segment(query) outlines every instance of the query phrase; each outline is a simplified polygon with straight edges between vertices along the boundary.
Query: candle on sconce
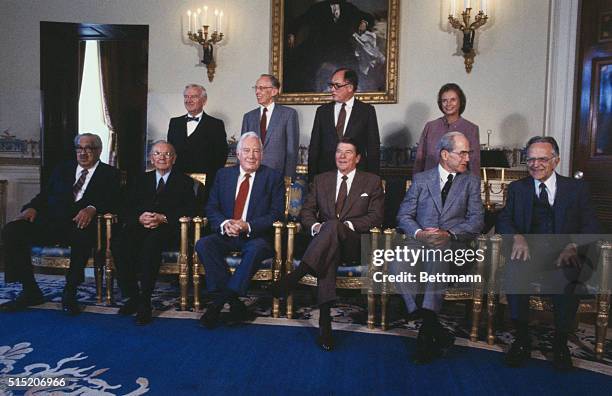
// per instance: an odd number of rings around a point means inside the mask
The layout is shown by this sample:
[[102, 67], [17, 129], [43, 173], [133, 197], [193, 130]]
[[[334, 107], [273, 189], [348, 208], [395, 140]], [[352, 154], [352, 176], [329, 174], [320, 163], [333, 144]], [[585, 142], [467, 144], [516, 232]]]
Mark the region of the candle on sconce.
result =
[[201, 20], [201, 14], [202, 10], [199, 8], [197, 9], [196, 26], [196, 30], [199, 29], [202, 23]]
[[455, 16], [456, 6], [456, 0], [451, 0], [450, 2], [450, 6], [449, 15]]
[[471, 8], [471, 0], [464, 0], [464, 7], [465, 9], [470, 8]]
[[191, 21], [191, 10], [189, 10], [187, 11], [188, 21], [188, 32], [192, 32]]
[[501, 171], [501, 183], [504, 183], [505, 179], [505, 168], [502, 168]]
[[219, 19], [219, 13], [218, 9], [215, 9], [214, 11], [215, 23], [214, 30], [217, 31], [218, 31]]
[[203, 17], [203, 25], [209, 26], [208, 19], [208, 6], [204, 6], [203, 9], [204, 10]]
[[482, 12], [486, 15], [488, 15], [487, 10], [487, 0], [481, 0], [481, 8]]
[[221, 10], [219, 14], [219, 22], [218, 31], [221, 32], [222, 30], [222, 19], [224, 14], [222, 10]]
[[484, 178], [483, 178], [485, 185], [487, 182], [487, 175], [486, 168], [481, 169], [483, 170], [483, 174]]

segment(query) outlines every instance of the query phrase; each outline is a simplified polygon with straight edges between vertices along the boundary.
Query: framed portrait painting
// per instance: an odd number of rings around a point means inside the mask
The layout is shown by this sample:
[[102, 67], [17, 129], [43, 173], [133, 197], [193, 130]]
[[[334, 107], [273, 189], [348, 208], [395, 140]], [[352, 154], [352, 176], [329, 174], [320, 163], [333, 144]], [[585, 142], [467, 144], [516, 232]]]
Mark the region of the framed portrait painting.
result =
[[271, 70], [281, 81], [281, 91], [276, 102], [288, 104], [318, 104], [327, 102], [331, 98], [328, 85], [332, 74], [337, 68], [346, 67], [355, 70], [359, 77], [357, 98], [370, 103], [397, 103], [399, 0], [272, 0], [272, 47]]

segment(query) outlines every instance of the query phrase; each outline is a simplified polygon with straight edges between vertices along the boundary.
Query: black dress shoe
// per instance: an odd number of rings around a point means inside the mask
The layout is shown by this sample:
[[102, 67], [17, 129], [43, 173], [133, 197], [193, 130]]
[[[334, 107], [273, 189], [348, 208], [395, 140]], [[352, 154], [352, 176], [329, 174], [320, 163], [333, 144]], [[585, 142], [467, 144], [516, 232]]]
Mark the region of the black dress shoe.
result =
[[238, 299], [233, 300], [235, 301], [230, 302], [230, 310], [228, 318], [228, 325], [234, 325], [250, 321], [252, 321], [254, 318], [248, 310], [246, 306], [243, 302]]
[[453, 335], [438, 322], [433, 334], [433, 338], [435, 353], [440, 357], [446, 356], [451, 347], [454, 345], [455, 340], [455, 336]]
[[289, 290], [288, 283], [285, 278], [284, 278], [279, 281], [272, 282], [268, 289], [270, 294], [275, 298], [286, 298], [289, 294]]
[[136, 315], [135, 323], [139, 326], [143, 326], [148, 324], [152, 322], [152, 310], [150, 306], [146, 307], [147, 306], [139, 306]]
[[332, 330], [331, 321], [328, 323], [319, 323], [319, 335], [317, 339], [318, 345], [325, 351], [333, 351], [335, 344], [334, 339], [332, 334]]
[[138, 299], [136, 298], [129, 298], [125, 304], [119, 308], [118, 313], [118, 314], [127, 316], [138, 312]]
[[504, 360], [505, 364], [510, 367], [520, 367], [524, 365], [527, 360], [531, 357], [531, 349], [529, 345], [525, 343], [518, 340], [515, 340], [512, 344], [509, 350], [506, 354]]
[[10, 301], [0, 304], [0, 312], [15, 312], [22, 311], [26, 309], [31, 306], [35, 306], [45, 303], [43, 295], [40, 291], [36, 292], [31, 292], [27, 293], [22, 291], [16, 298], [15, 300]]
[[416, 342], [416, 349], [413, 358], [414, 363], [419, 364], [427, 364], [433, 361], [438, 354], [436, 346], [434, 342], [433, 329], [427, 326], [422, 325], [419, 331]]
[[567, 345], [557, 345], [553, 347], [553, 366], [556, 370], [563, 371], [568, 371], [572, 369], [573, 365], [570, 352]]
[[208, 329], [212, 329], [218, 326], [219, 324], [220, 313], [223, 307], [219, 306], [212, 304], [214, 305], [210, 305], [200, 319], [200, 324]]
[[63, 299], [62, 300], [62, 308], [63, 312], [64, 312], [71, 316], [76, 316], [80, 314], [81, 310], [77, 302], [76, 298], [65, 298]]

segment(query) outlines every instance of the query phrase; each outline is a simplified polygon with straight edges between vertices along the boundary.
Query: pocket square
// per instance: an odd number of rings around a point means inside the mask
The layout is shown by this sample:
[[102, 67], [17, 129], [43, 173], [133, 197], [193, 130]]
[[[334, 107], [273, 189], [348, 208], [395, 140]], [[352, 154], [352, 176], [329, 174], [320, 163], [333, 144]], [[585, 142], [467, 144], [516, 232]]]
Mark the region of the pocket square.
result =
[[360, 197], [368, 197], [368, 194], [366, 193], [362, 193]]

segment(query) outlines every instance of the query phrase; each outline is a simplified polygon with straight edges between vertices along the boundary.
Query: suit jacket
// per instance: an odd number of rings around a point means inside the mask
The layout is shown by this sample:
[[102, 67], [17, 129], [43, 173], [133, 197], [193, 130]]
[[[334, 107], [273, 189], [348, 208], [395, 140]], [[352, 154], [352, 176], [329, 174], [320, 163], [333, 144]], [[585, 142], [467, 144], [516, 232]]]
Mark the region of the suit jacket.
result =
[[[350, 221], [357, 233], [367, 233], [373, 227], [380, 227], [383, 221], [384, 203], [384, 195], [382, 190], [380, 177], [370, 173], [357, 171], [354, 178], [343, 209], [338, 218], [341, 222]], [[320, 223], [337, 218], [335, 213], [337, 170], [317, 175], [314, 179], [314, 184], [305, 201], [300, 214], [303, 225], [308, 233], [315, 223]]]
[[228, 152], [228, 148], [225, 129], [223, 121], [203, 113], [202, 118], [195, 130], [189, 137], [187, 136], [186, 115], [170, 119], [167, 139], [175, 148], [177, 153], [177, 157], [174, 169], [181, 172], [188, 173], [207, 173], [207, 184], [212, 183], [216, 174], [217, 170], [225, 166]]
[[[277, 170], [286, 176], [293, 177], [295, 176], [299, 142], [299, 127], [297, 113], [294, 109], [277, 104], [275, 104], [272, 116], [269, 122], [265, 139], [263, 146], [264, 155], [262, 160], [262, 164]], [[241, 131], [242, 134], [249, 131], [256, 132], [261, 138], [260, 123], [260, 107], [244, 114]]]
[[[590, 197], [588, 186], [584, 181], [566, 177], [556, 174], [557, 186], [554, 204], [552, 208], [554, 215], [554, 234], [595, 234], [600, 232], [600, 227]], [[532, 222], [533, 202], [535, 195], [534, 179], [529, 176], [509, 184], [506, 205], [497, 218], [496, 231], [501, 234], [529, 234]]]
[[74, 202], [73, 191], [73, 186], [76, 182], [76, 170], [78, 165], [76, 161], [69, 161], [56, 166], [46, 186], [42, 188], [40, 193], [21, 209], [33, 208], [37, 210], [37, 221], [62, 222], [68, 222], [82, 209], [93, 205], [99, 213], [116, 212], [120, 191], [120, 178], [118, 170], [104, 163], [100, 162], [91, 178], [80, 201]]
[[173, 168], [169, 176], [164, 189], [160, 194], [156, 194], [157, 185], [156, 174], [155, 170], [147, 172], [140, 177], [136, 179], [132, 186], [130, 186], [126, 201], [123, 206], [124, 210], [124, 220], [127, 225], [134, 225], [139, 224], [139, 217], [144, 212], [154, 212], [166, 215], [169, 224], [173, 229], [178, 230], [179, 224], [179, 218], [183, 216], [194, 216], [196, 203], [195, 203], [194, 180]]
[[[262, 164], [256, 172], [254, 179], [249, 180], [253, 183], [248, 206], [246, 220], [252, 228], [248, 238], [271, 236], [272, 223], [282, 218], [284, 211], [284, 188], [283, 177], [281, 173]], [[233, 215], [238, 180], [240, 172], [240, 165], [220, 169], [212, 188], [206, 208], [207, 215], [212, 228], [216, 232], [220, 232], [220, 226], [225, 220], [232, 219]]]
[[[344, 136], [355, 139], [361, 153], [361, 159], [357, 169], [378, 174], [380, 166], [380, 139], [375, 108], [371, 105], [362, 102], [356, 99], [348, 120]], [[334, 102], [330, 102], [317, 108], [311, 136], [308, 155], [308, 162], [309, 180], [312, 181], [315, 175], [328, 171], [336, 169], [335, 154], [338, 138], [336, 131], [334, 119]]]
[[413, 236], [417, 230], [432, 227], [440, 228], [452, 232], [461, 240], [467, 240], [476, 237], [484, 226], [484, 211], [480, 191], [480, 179], [472, 174], [468, 173], [457, 174], [451, 186], [444, 207], [442, 205], [438, 166], [415, 175], [412, 184], [400, 206], [397, 218], [399, 227], [409, 236]]

